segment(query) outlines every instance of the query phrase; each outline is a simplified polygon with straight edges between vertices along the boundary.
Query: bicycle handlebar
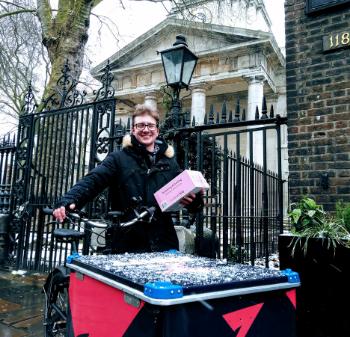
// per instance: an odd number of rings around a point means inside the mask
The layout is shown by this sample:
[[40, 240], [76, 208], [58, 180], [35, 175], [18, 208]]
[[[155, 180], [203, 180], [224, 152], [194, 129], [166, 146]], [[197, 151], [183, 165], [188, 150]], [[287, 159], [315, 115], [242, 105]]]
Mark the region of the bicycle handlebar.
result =
[[120, 226], [122, 227], [126, 227], [134, 224], [138, 221], [140, 221], [144, 219], [147, 215], [151, 218], [150, 219], [152, 218], [156, 209], [156, 208], [152, 206], [152, 207], [147, 208], [142, 212], [139, 214], [133, 219], [127, 222], [121, 223]]
[[[89, 219], [82, 216], [82, 212], [76, 210], [73, 212], [67, 212], [66, 214], [69, 219], [74, 220], [79, 220], [90, 226], [98, 228], [106, 228], [109, 226], [105, 223], [102, 223], [97, 221], [89, 220]], [[132, 225], [139, 221], [140, 221], [144, 220], [148, 215], [151, 220], [153, 216], [156, 209], [154, 206], [152, 206], [145, 209], [140, 213], [139, 213], [135, 211], [136, 215], [134, 218], [126, 222], [118, 224], [118, 226], [123, 227], [127, 227]], [[54, 209], [48, 207], [44, 207], [46, 208], [43, 208], [43, 212], [48, 215], [53, 215], [53, 213]]]

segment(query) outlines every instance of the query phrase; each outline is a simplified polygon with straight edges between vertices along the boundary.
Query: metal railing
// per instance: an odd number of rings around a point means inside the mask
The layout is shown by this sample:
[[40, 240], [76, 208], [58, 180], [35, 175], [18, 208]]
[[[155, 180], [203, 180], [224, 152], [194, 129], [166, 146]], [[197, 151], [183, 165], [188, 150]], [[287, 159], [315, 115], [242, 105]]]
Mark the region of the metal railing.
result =
[[[190, 122], [189, 113], [184, 113], [178, 116], [169, 115], [163, 125], [163, 135], [174, 144], [181, 167], [203, 171], [211, 187], [205, 198], [206, 205], [202, 214], [198, 215], [196, 221], [196, 247], [198, 252], [205, 239], [205, 232], [210, 229], [210, 239], [207, 249], [214, 249], [219, 257], [234, 261], [254, 264], [257, 258], [263, 258], [268, 266], [268, 255], [277, 252], [277, 238], [283, 227], [283, 186], [281, 164], [281, 145], [280, 126], [286, 123], [286, 118], [274, 117], [273, 107], [268, 115], [265, 102], [260, 116], [259, 112], [254, 120], [245, 120], [245, 111], [241, 115], [238, 101], [235, 112], [226, 113], [227, 107], [224, 102], [220, 115], [211, 108], [205, 119], [204, 125], [196, 126], [194, 120]], [[60, 82], [65, 84], [58, 97], [53, 95], [41, 106], [42, 110], [38, 112], [30, 90], [27, 95], [24, 113], [19, 122], [17, 145], [12, 144], [8, 150], [0, 149], [0, 206], [7, 210], [12, 204], [14, 219], [11, 224], [12, 250], [13, 263], [16, 267], [43, 271], [49, 270], [67, 254], [66, 247], [56, 246], [51, 238], [52, 229], [44, 226], [50, 219], [41, 212], [42, 205], [53, 205], [61, 195], [112, 151], [118, 148], [118, 142], [130, 129], [130, 120], [125, 127], [117, 123], [115, 113], [117, 102], [110, 84], [113, 78], [107, 65], [101, 88], [89, 102], [84, 103], [84, 95], [77, 92], [75, 82], [69, 76], [67, 67]], [[102, 193], [88, 208], [90, 214], [103, 213], [108, 209], [107, 193]], [[89, 253], [88, 242], [84, 242], [84, 252]], [[267, 158], [274, 151], [274, 164]], [[257, 139], [260, 147], [256, 148]]]

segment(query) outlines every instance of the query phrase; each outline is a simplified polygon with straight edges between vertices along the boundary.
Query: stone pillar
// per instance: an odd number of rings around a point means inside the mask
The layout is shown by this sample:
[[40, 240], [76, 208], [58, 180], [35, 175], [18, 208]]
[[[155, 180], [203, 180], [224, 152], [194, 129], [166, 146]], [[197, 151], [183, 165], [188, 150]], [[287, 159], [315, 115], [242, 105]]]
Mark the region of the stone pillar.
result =
[[203, 125], [206, 112], [206, 92], [207, 86], [203, 85], [201, 86], [195, 87], [192, 89], [192, 93], [191, 114], [191, 124], [193, 120], [193, 116], [195, 119], [195, 124], [198, 125]]
[[[277, 139], [275, 130], [268, 130], [266, 131], [267, 135], [267, 149], [272, 149], [267, 151], [267, 157], [268, 169], [272, 170], [273, 172], [277, 172], [278, 168], [277, 143]], [[271, 106], [273, 106], [275, 115], [280, 112], [277, 111], [278, 94], [273, 93], [266, 96], [267, 108], [267, 112], [269, 117], [270, 115]]]
[[263, 89], [265, 78], [264, 76], [249, 76], [251, 77], [246, 77], [246, 79], [248, 83], [248, 94], [247, 111], [246, 118], [247, 120], [251, 120], [255, 119], [255, 116], [256, 108], [258, 105], [260, 115], [261, 113], [262, 107], [263, 93]]
[[144, 99], [144, 104], [150, 107], [151, 108], [156, 110], [157, 108], [157, 97], [155, 93], [153, 92], [146, 94], [146, 95]]
[[134, 110], [134, 108], [132, 108], [121, 103], [116, 105], [116, 121], [118, 125], [121, 122], [122, 125], [126, 126], [129, 118], [133, 112]]
[[[255, 120], [256, 107], [258, 107], [260, 116], [261, 116], [262, 105], [263, 97], [263, 89], [265, 77], [263, 76], [247, 76], [246, 79], [248, 83], [248, 98], [247, 107], [246, 120]], [[259, 164], [263, 164], [263, 143], [262, 132], [253, 132], [253, 159], [255, 163]], [[246, 145], [247, 143], [246, 154], [247, 158], [251, 157], [250, 156], [249, 149], [249, 140], [247, 139]]]

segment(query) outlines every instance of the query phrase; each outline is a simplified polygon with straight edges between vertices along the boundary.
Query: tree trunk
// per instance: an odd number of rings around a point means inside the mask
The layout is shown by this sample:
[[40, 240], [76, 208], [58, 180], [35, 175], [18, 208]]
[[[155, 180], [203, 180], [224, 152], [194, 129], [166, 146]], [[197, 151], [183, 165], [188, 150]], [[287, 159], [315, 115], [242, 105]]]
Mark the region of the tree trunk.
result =
[[57, 82], [62, 73], [65, 64], [67, 61], [70, 69], [70, 74], [74, 79], [78, 80], [82, 72], [84, 52], [85, 46], [88, 39], [88, 30], [90, 21], [90, 17], [93, 1], [91, 0], [60, 0], [57, 15], [53, 17], [51, 8], [47, 0], [37, 0], [38, 4], [38, 15], [42, 27], [43, 43], [47, 49], [51, 65], [51, 75], [48, 84], [45, 89], [43, 99], [47, 98], [54, 93]]

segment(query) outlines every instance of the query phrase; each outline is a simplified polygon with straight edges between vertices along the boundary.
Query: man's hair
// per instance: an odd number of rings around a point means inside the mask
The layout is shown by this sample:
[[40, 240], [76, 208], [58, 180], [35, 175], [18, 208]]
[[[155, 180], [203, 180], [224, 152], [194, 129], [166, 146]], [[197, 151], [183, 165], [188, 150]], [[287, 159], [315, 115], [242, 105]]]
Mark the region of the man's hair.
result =
[[135, 106], [135, 110], [133, 114], [132, 115], [132, 125], [134, 125], [134, 121], [135, 117], [144, 115], [148, 115], [152, 117], [156, 120], [156, 122], [157, 126], [159, 123], [159, 113], [157, 109], [154, 109], [144, 104], [139, 104]]

